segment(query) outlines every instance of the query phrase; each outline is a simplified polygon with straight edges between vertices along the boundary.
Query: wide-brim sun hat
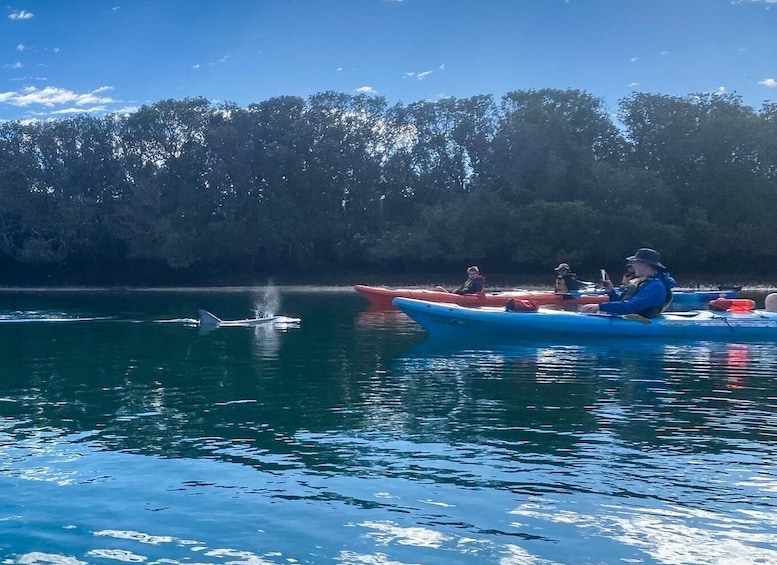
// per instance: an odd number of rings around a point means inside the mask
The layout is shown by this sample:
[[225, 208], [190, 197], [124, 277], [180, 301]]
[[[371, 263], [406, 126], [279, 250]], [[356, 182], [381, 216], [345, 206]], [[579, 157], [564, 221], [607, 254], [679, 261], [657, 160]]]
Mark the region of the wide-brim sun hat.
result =
[[660, 269], [667, 269], [661, 262], [661, 255], [656, 251], [649, 248], [639, 248], [634, 255], [626, 258], [626, 262], [632, 263], [640, 261]]

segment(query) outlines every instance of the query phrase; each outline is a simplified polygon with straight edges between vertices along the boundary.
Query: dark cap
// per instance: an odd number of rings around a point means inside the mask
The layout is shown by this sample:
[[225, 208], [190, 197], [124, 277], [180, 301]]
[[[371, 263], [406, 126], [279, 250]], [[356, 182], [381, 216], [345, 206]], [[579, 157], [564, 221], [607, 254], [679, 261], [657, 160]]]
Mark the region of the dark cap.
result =
[[665, 270], [666, 268], [661, 262], [661, 255], [656, 251], [649, 248], [640, 248], [634, 255], [626, 258], [627, 262], [633, 263], [639, 261], [643, 262], [659, 269]]

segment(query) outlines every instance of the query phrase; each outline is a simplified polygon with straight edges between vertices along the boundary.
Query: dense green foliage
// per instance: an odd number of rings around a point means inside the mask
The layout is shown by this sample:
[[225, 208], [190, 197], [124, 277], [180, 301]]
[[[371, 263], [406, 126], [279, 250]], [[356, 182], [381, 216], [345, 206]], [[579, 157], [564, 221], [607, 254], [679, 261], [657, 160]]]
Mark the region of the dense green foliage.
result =
[[758, 273], [758, 269], [777, 264], [777, 226], [773, 204], [777, 191], [777, 104], [766, 104], [756, 112], [736, 96], [635, 94], [620, 102], [616, 121], [599, 100], [580, 90], [513, 91], [498, 101], [486, 96], [389, 106], [383, 98], [324, 93], [308, 98], [282, 97], [241, 108], [231, 104], [213, 105], [203, 98], [161, 101], [130, 115], [0, 124], [0, 282], [21, 282], [43, 276], [76, 282], [234, 282], [288, 274], [304, 275], [346, 269], [355, 272], [389, 272], [454, 268], [462, 272], [471, 262], [499, 272], [546, 272], [563, 259], [583, 271], [615, 262], [641, 245], [657, 248], [677, 271]]

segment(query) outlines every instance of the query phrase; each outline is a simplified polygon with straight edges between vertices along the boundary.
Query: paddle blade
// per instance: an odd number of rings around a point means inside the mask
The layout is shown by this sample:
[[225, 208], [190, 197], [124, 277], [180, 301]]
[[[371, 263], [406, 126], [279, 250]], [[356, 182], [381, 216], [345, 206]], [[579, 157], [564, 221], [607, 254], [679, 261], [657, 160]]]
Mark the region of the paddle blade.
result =
[[620, 317], [627, 320], [636, 321], [645, 324], [650, 324], [651, 320], [645, 317], [638, 314], [625, 314]]

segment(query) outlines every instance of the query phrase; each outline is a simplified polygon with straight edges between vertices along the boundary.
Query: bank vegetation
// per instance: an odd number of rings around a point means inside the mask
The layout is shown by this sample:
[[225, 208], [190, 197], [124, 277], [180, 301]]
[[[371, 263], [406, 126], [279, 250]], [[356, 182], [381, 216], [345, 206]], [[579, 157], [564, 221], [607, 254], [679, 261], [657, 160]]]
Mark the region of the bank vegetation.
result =
[[543, 273], [564, 260], [583, 273], [618, 264], [641, 245], [659, 249], [674, 271], [700, 274], [739, 273], [753, 278], [774, 274], [777, 263], [777, 103], [766, 103], [758, 110], [743, 104], [737, 95], [691, 95], [680, 97], [635, 92], [612, 109], [583, 90], [513, 91], [498, 99], [488, 95], [389, 105], [384, 98], [326, 92], [308, 98], [278, 97], [244, 107], [197, 98], [161, 101], [130, 114], [0, 124], [0, 284], [38, 284], [45, 281], [87, 284], [227, 284], [342, 272], [380, 274], [465, 270], [473, 262], [494, 273]]

